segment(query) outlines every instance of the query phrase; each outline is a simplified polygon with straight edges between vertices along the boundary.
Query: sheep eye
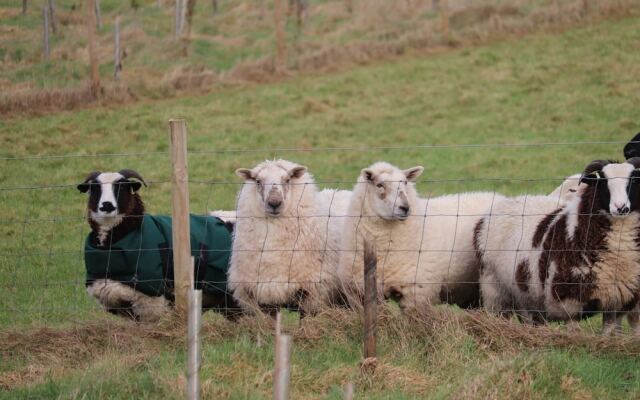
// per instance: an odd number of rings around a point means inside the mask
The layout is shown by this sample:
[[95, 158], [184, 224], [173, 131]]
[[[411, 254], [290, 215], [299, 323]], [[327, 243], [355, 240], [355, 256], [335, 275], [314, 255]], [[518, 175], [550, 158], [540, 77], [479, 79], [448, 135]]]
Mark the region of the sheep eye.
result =
[[379, 183], [375, 186], [379, 188], [384, 188], [384, 184], [380, 183]]
[[260, 186], [262, 184], [261, 180], [257, 179], [255, 180], [256, 184]]

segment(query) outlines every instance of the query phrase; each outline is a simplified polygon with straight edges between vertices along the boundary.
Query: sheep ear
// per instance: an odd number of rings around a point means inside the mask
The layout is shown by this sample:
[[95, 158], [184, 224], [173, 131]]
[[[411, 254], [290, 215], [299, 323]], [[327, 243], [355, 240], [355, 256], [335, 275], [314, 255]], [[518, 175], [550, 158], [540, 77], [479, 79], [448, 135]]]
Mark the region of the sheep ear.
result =
[[375, 173], [372, 169], [368, 168], [366, 168], [361, 170], [361, 175], [369, 182], [374, 182], [376, 178], [376, 174]]
[[240, 168], [235, 171], [235, 172], [238, 176], [246, 180], [250, 180], [254, 179], [252, 171], [249, 169], [244, 168]]
[[403, 172], [408, 180], [413, 182], [416, 179], [423, 173], [424, 169], [422, 166], [417, 166], [410, 168], [403, 171]]
[[77, 184], [77, 189], [82, 193], [86, 193], [90, 188], [90, 184], [88, 183], [82, 183], [78, 185]]
[[307, 169], [305, 166], [298, 166], [293, 168], [288, 172], [290, 177], [296, 179], [300, 178], [306, 173]]
[[640, 155], [640, 133], [637, 133], [630, 141], [630, 142], [625, 145], [623, 151], [625, 159], [629, 159], [635, 157], [639, 157]]

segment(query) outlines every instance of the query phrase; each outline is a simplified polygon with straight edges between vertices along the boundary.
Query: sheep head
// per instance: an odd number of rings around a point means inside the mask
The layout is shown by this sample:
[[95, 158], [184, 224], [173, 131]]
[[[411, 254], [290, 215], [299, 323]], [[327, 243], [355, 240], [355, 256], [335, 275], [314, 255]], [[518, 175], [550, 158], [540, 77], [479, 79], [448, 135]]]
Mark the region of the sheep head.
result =
[[403, 170], [390, 164], [382, 162], [378, 162], [369, 167], [362, 170], [359, 184], [366, 184], [366, 196], [375, 213], [380, 217], [387, 220], [405, 220], [411, 215], [411, 209], [416, 203], [417, 194], [415, 188], [414, 182], [422, 173], [424, 169], [422, 166], [418, 166]]
[[301, 185], [305, 185], [308, 183], [301, 180], [307, 174], [307, 167], [283, 160], [276, 161], [265, 161], [252, 169], [242, 168], [236, 170], [236, 174], [245, 180], [245, 182], [251, 185], [260, 206], [268, 217], [278, 217], [287, 211], [296, 201], [292, 198], [291, 193], [296, 191]]
[[125, 215], [142, 214], [142, 203], [136, 192], [141, 188], [142, 184], [146, 185], [145, 181], [139, 173], [133, 170], [125, 169], [118, 172], [102, 172], [96, 171], [89, 173], [83, 182], [76, 187], [82, 193], [89, 193], [88, 200], [88, 204], [89, 218], [100, 225], [115, 225], [119, 223]]
[[622, 163], [604, 160], [595, 160], [586, 166], [580, 181], [589, 187], [581, 197], [588, 201], [593, 201], [592, 212], [603, 212], [616, 217], [624, 217], [633, 211], [640, 210], [640, 157], [634, 157]]

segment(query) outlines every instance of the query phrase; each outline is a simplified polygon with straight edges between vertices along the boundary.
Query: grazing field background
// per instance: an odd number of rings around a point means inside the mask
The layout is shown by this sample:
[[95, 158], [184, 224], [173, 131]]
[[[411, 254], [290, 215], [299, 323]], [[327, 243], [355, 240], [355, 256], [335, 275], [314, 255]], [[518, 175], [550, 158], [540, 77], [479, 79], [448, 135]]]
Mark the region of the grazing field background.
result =
[[[595, 158], [622, 158], [622, 146], [640, 129], [640, 17], [626, 16], [559, 32], [547, 32], [427, 55], [407, 54], [366, 66], [260, 84], [244, 83], [219, 88], [214, 92], [104, 106], [28, 117], [19, 115], [3, 116], [0, 134], [0, 398], [181, 398], [185, 390], [185, 328], [169, 320], [153, 326], [140, 326], [107, 316], [85, 293], [82, 246], [88, 227], [84, 218], [85, 197], [74, 188], [91, 170], [137, 169], [151, 184], [141, 192], [150, 213], [170, 213], [170, 197], [167, 119], [180, 116], [188, 119], [191, 212], [233, 208], [240, 182], [232, 171], [278, 156], [307, 165], [322, 187], [351, 188], [361, 168], [382, 159], [403, 167], [426, 166], [417, 188], [424, 196], [473, 190], [496, 190], [507, 194], [546, 193]], [[344, 382], [355, 381], [357, 398], [634, 398], [640, 396], [640, 342], [632, 338], [598, 338], [599, 317], [583, 322], [583, 333], [567, 334], [563, 326], [533, 328], [475, 313], [440, 306], [417, 319], [402, 318], [391, 303], [380, 314], [379, 364], [374, 373], [363, 372], [358, 364], [361, 358], [361, 319], [356, 313], [336, 309], [298, 323], [295, 313], [287, 316], [286, 330], [294, 334], [292, 398], [341, 398]], [[272, 342], [270, 321], [251, 317], [234, 325], [209, 312], [204, 319], [202, 391], [207, 398], [268, 398], [271, 394]], [[17, 79], [3, 68], [5, 79], [18, 83]]]

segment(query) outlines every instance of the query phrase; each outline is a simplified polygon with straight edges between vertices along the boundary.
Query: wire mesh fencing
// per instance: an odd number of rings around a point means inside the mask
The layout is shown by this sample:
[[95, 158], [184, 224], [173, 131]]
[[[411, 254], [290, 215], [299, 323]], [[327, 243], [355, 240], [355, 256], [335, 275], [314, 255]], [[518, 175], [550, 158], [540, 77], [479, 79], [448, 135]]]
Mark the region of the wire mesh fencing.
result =
[[[426, 312], [438, 304], [485, 310], [533, 324], [565, 321], [571, 324], [603, 312], [604, 333], [620, 332], [625, 316], [633, 332], [638, 333], [637, 299], [640, 295], [640, 233], [638, 184], [640, 161], [625, 154], [626, 162], [602, 161], [620, 154], [622, 146], [636, 146], [634, 141], [587, 141], [558, 143], [454, 144], [399, 146], [195, 150], [188, 152], [188, 235], [177, 244], [173, 237], [171, 193], [176, 184], [169, 152], [125, 152], [112, 154], [6, 157], [0, 160], [8, 172], [0, 189], [0, 235], [0, 281], [4, 289], [0, 302], [0, 323], [3, 329], [31, 326], [75, 326], [105, 318], [106, 312], [147, 323], [174, 312], [178, 285], [174, 249], [188, 243], [190, 286], [203, 291], [202, 307], [234, 321], [264, 312], [274, 315], [285, 307], [305, 317], [336, 306], [365, 312], [364, 342], [374, 340], [364, 354], [375, 355], [376, 310], [366, 306], [383, 301], [397, 302], [403, 314]], [[562, 169], [550, 160], [563, 155]]]

